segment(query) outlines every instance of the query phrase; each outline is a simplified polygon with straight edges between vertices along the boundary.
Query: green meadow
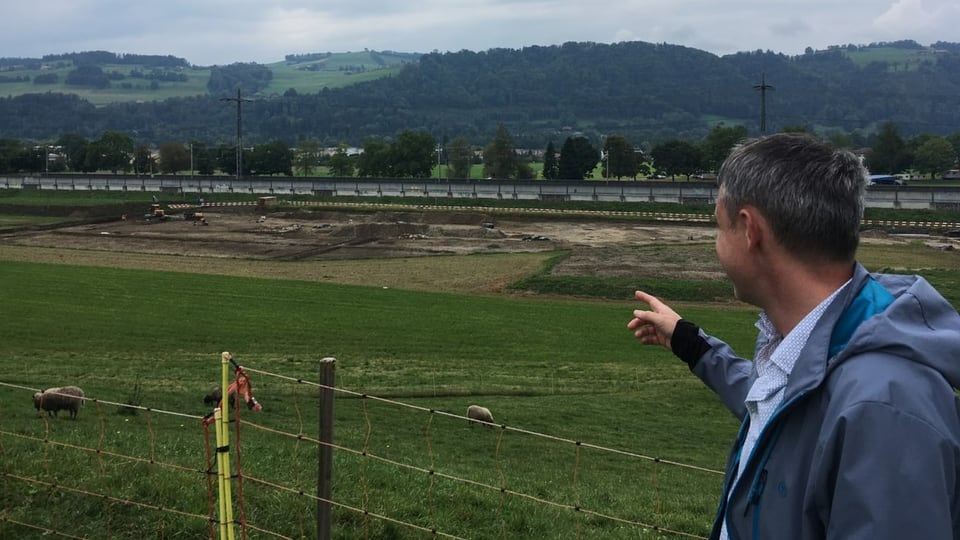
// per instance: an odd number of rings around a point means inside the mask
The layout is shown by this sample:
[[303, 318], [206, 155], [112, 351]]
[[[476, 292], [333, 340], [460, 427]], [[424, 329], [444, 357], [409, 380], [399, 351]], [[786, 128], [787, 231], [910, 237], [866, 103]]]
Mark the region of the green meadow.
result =
[[[631, 303], [465, 296], [277, 280], [6, 262], [0, 264], [4, 310], [0, 404], [4, 515], [0, 528], [8, 537], [37, 538], [46, 528], [92, 537], [127, 537], [162, 528], [171, 537], [194, 537], [206, 531], [207, 488], [202, 396], [220, 380], [219, 351], [229, 350], [248, 368], [263, 413], [244, 413], [241, 439], [245, 519], [253, 526], [292, 538], [313, 538], [316, 482], [318, 360], [330, 356], [337, 358], [337, 388], [334, 476], [334, 537], [422, 538], [420, 526], [463, 538], [524, 537], [647, 538], [706, 535], [720, 485], [719, 471], [737, 423], [682, 365], [663, 349], [640, 347], [625, 330]], [[681, 311], [748, 354], [753, 340], [753, 310], [679, 304]], [[30, 404], [31, 388], [79, 383], [96, 402], [86, 403], [76, 420], [40, 417]], [[488, 406], [505, 429], [471, 426], [457, 417], [473, 402]], [[117, 404], [131, 403], [154, 409], [127, 415]], [[79, 522], [64, 516], [90, 516]], [[571, 506], [606, 516], [573, 511]]]
[[906, 48], [886, 47], [877, 46], [868, 48], [854, 50], [842, 49], [842, 54], [859, 66], [865, 66], [875, 62], [882, 62], [892, 64], [888, 69], [895, 71], [917, 70], [923, 62], [937, 62], [937, 58], [931, 51], [925, 48], [910, 49]]
[[[71, 61], [47, 62], [42, 69], [11, 68], [4, 73], [10, 79], [21, 77], [23, 81], [9, 81], [1, 84], [5, 96], [16, 96], [32, 93], [58, 92], [74, 94], [97, 106], [118, 103], [149, 101], [161, 101], [169, 98], [208, 95], [207, 85], [211, 72], [211, 66], [195, 66], [174, 70], [160, 69], [185, 75], [186, 81], [155, 81], [131, 76], [132, 71], [151, 74], [155, 67], [136, 64], [104, 64], [99, 67], [106, 73], [114, 73], [124, 76], [123, 80], [113, 81], [106, 89], [65, 84], [68, 74], [77, 68]], [[265, 97], [280, 95], [293, 88], [299, 93], [315, 93], [325, 88], [333, 89], [398, 74], [405, 62], [418, 61], [418, 54], [368, 51], [353, 52], [331, 53], [328, 57], [296, 62], [280, 61], [264, 65], [274, 74], [270, 84], [258, 94]], [[37, 84], [33, 82], [37, 76], [57, 75], [57, 81], [50, 84]]]
[[[343, 507], [333, 510], [335, 538], [424, 536], [413, 524], [464, 538], [541, 537], [658, 537], [652, 526], [705, 536], [722, 479], [717, 473], [645, 459], [654, 458], [719, 471], [737, 423], [666, 350], [639, 347], [625, 327], [632, 306], [628, 303], [460, 296], [287, 281], [5, 262], [0, 263], [3, 291], [0, 404], [4, 515], [0, 528], [10, 538], [40, 537], [42, 532], [17, 523], [89, 537], [126, 537], [162, 527], [172, 537], [194, 537], [207, 531], [206, 512], [205, 438], [199, 417], [208, 412], [201, 397], [220, 381], [220, 351], [230, 350], [243, 365], [264, 372], [250, 375], [263, 412], [243, 412], [243, 419], [276, 431], [242, 427], [243, 475], [286, 487], [291, 492], [246, 479], [243, 490], [247, 523], [289, 537], [313, 538], [315, 501], [296, 492], [316, 493], [316, 444], [295, 437], [317, 438], [317, 365], [323, 356], [337, 358], [335, 443], [355, 452], [336, 450], [333, 491], [336, 502], [404, 523], [399, 524]], [[89, 397], [113, 403], [136, 403], [155, 410], [123, 415], [118, 405], [87, 402], [74, 422], [64, 417], [45, 419], [31, 405], [32, 388], [79, 384]], [[691, 306], [691, 317], [717, 320], [716, 328], [747, 351], [751, 340], [751, 313], [732, 309], [718, 316]], [[428, 411], [462, 414], [470, 403], [485, 404], [508, 429], [469, 426], [465, 420]], [[76, 493], [40, 482], [70, 486], [93, 493]], [[628, 523], [571, 510], [572, 505]], [[390, 461], [360, 457], [358, 451]]]
[[[685, 538], [707, 536], [722, 483], [721, 471], [738, 423], [689, 371], [665, 349], [640, 346], [625, 327], [635, 306], [622, 292], [642, 285], [749, 357], [754, 338], [756, 310], [730, 301], [728, 283], [555, 277], [544, 271], [513, 286], [523, 293], [481, 296], [299, 281], [277, 276], [260, 278], [23, 262], [0, 260], [0, 367], [0, 538], [88, 537], [93, 538], [195, 538], [209, 535], [210, 479], [207, 456], [216, 442], [205, 435], [203, 396], [221, 381], [220, 351], [230, 351], [249, 372], [262, 412], [241, 411], [239, 444], [233, 424], [230, 445], [234, 472], [239, 458], [242, 481], [234, 480], [234, 517], [245, 521], [251, 538], [316, 538], [319, 360], [336, 357], [332, 531], [334, 538], [441, 538]], [[933, 249], [917, 241], [895, 245], [863, 244], [858, 257], [870, 268], [922, 273], [956, 305], [960, 305], [960, 253]], [[89, 398], [76, 419], [43, 417], [30, 403], [34, 390], [71, 384], [81, 385]], [[492, 410], [497, 427], [470, 425], [461, 417], [469, 404], [481, 404]], [[683, 255], [669, 246], [651, 246], [646, 253], [666, 261]], [[450, 270], [450, 257], [434, 257], [438, 275]], [[5, 216], [6, 225], [30, 224], [33, 217]], [[30, 201], [8, 193], [6, 203]], [[683, 249], [713, 250], [706, 244]]]

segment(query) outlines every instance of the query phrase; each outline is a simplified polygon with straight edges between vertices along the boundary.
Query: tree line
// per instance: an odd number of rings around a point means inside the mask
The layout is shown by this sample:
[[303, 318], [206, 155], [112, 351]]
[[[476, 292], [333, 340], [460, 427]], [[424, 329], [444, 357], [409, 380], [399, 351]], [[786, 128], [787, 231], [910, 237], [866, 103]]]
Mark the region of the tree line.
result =
[[[153, 148], [123, 133], [108, 131], [91, 141], [78, 134], [67, 134], [45, 145], [11, 138], [0, 138], [0, 174], [16, 173], [101, 172], [144, 174], [175, 174], [188, 171], [206, 175], [218, 174], [237, 175], [238, 161], [243, 168], [240, 175], [317, 175], [323, 167], [332, 176], [428, 178], [444, 164], [447, 178], [470, 178], [473, 165], [482, 164], [484, 178], [511, 179], [578, 180], [593, 178], [598, 168], [601, 178], [614, 179], [653, 177], [713, 176], [733, 147], [749, 136], [746, 127], [717, 125], [700, 141], [673, 139], [658, 143], [647, 153], [624, 134], [605, 135], [595, 142], [580, 134], [566, 136], [559, 148], [551, 139], [543, 150], [518, 147], [507, 126], [501, 124], [487, 145], [477, 147], [461, 136], [440, 142], [427, 131], [404, 130], [392, 138], [367, 138], [360, 149], [340, 143], [331, 152], [318, 139], [303, 139], [292, 147], [280, 139], [244, 147], [238, 160], [236, 144], [213, 144], [198, 139], [189, 142], [165, 141]], [[933, 178], [960, 163], [960, 130], [948, 136], [922, 134], [904, 139], [893, 122], [886, 122], [867, 148], [852, 148], [849, 136], [836, 135], [828, 139], [835, 147], [848, 148], [863, 154], [866, 166], [874, 173], [895, 174], [910, 171]], [[786, 131], [804, 131], [801, 126], [792, 126]]]

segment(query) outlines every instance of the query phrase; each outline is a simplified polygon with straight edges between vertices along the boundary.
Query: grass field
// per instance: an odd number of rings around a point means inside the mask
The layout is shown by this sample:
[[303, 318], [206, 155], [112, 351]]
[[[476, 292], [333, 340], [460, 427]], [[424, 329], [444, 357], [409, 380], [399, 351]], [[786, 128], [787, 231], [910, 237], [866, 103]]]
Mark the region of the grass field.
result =
[[4, 215], [0, 214], [0, 230], [9, 227], [27, 225], [37, 225], [57, 223], [62, 221], [63, 217], [54, 217], [25, 215]]
[[[565, 279], [564, 290], [543, 290], [551, 296], [491, 296], [408, 290], [401, 265], [391, 286], [338, 285], [296, 279], [283, 263], [246, 276], [200, 274], [128, 268], [15, 261], [0, 254], [0, 323], [4, 329], [0, 355], [0, 538], [46, 538], [49, 530], [78, 537], [144, 537], [196, 538], [208, 534], [206, 448], [200, 417], [208, 412], [200, 398], [220, 380], [219, 352], [229, 350], [248, 368], [263, 413], [243, 412], [242, 457], [245, 519], [260, 530], [250, 537], [313, 538], [316, 484], [318, 360], [329, 355], [338, 359], [333, 491], [334, 538], [423, 538], [431, 535], [420, 527], [463, 538], [671, 538], [707, 536], [720, 488], [720, 474], [737, 422], [684, 366], [664, 349], [639, 346], [626, 329], [633, 302], [584, 298], [614, 282]], [[700, 283], [678, 283], [669, 291], [652, 284], [679, 311], [748, 356], [755, 337], [756, 310], [732, 303], [708, 304], [681, 300], [698, 298]], [[897, 246], [863, 245], [859, 257], [868, 267], [920, 272], [960, 306], [960, 253], [927, 249], [918, 242]], [[77, 420], [42, 418], [29, 402], [34, 389], [77, 383], [96, 401], [84, 406]], [[427, 258], [437, 276], [482, 275], [482, 267], [455, 257]], [[468, 426], [459, 416], [471, 402], [486, 405], [508, 429]], [[344, 261], [345, 271], [358, 279], [391, 268], [381, 261]], [[128, 415], [116, 404], [134, 403], [152, 409]], [[667, 248], [650, 251], [667, 260], [674, 256]]]
[[[666, 350], [640, 349], [625, 330], [629, 304], [459, 296], [367, 287], [340, 287], [288, 281], [6, 262], [0, 265], [4, 287], [2, 321], [8, 338], [0, 348], [6, 370], [2, 382], [34, 388], [76, 382], [95, 398], [124, 404], [139, 381], [144, 406], [197, 415], [206, 413], [199, 398], [219, 379], [219, 350], [229, 350], [251, 368], [316, 381], [316, 361], [325, 356], [338, 357], [338, 387], [458, 414], [474, 401], [490, 406], [499, 422], [550, 435], [714, 469], [720, 468], [736, 423]], [[508, 488], [560, 503], [572, 504], [633, 520], [704, 535], [719, 484], [718, 476], [577, 447], [509, 431], [469, 428], [465, 422], [344, 396], [337, 401], [336, 443], [397, 461], [498, 487], [500, 469]], [[365, 492], [370, 510], [429, 527], [428, 512], [442, 531], [468, 538], [494, 537], [505, 522], [510, 537], [524, 537], [524, 531], [543, 531], [546, 537], [566, 537], [577, 527], [577, 514], [461, 483], [435, 480], [433, 502], [426, 501], [430, 478], [340, 452], [335, 477], [336, 500], [361, 508]], [[41, 419], [29, 404], [30, 391], [0, 387], [2, 431], [132, 455], [196, 469], [204, 454], [197, 421], [157, 414], [119, 415], [113, 407], [86, 406], [77, 421]], [[101, 465], [91, 453], [3, 435], [3, 470], [92, 488], [101, 493], [204, 513], [203, 477], [115, 458]], [[313, 491], [315, 447], [251, 429], [244, 439], [245, 474]], [[254, 375], [255, 390], [266, 411], [249, 419], [286, 432], [316, 431], [314, 393], [281, 379]], [[297, 538], [297, 527], [313, 526], [289, 513], [300, 504], [308, 514], [314, 503], [248, 484], [246, 501], [253, 524]], [[66, 524], [42, 509], [54, 490], [6, 478], [4, 505], [10, 518], [62, 529]], [[131, 523], [127, 505], [116, 503], [108, 511], [116, 535], [123, 526], [133, 531], [163, 521], [168, 530], [204, 531], [204, 521], [142, 512]], [[592, 518], [581, 523], [589, 537], [638, 537], [638, 528]], [[57, 494], [58, 515], [100, 511], [105, 503], [97, 498]], [[336, 510], [337, 529], [347, 537], [361, 536], [362, 518], [347, 510]], [[750, 340], [748, 312], [728, 313], [730, 332], [745, 348]], [[375, 522], [372, 529], [407, 539], [404, 527]], [[103, 522], [91, 523], [83, 534], [102, 535]], [[29, 531], [0, 521], [14, 537]], [[164, 498], [183, 489], [188, 496], [181, 500]]]
[[[104, 73], [118, 73], [126, 76], [122, 80], [112, 81], [109, 87], [102, 89], [64, 84], [67, 76], [76, 67], [68, 62], [56, 62], [45, 65], [43, 69], [10, 69], [3, 74], [11, 79], [25, 77], [23, 82], [4, 82], [0, 88], [5, 96], [16, 96], [29, 93], [59, 92], [75, 94], [95, 105], [141, 101], [159, 101], [174, 97], [187, 97], [208, 94], [207, 87], [211, 70], [210, 66], [194, 66], [176, 71], [186, 76], [187, 81], [159, 81], [153, 85], [149, 79], [129, 77], [132, 70], [149, 73], [154, 69], [148, 66], [125, 64], [106, 64], [100, 66]], [[324, 88], [336, 88], [396, 74], [405, 62], [416, 61], [417, 55], [413, 54], [370, 51], [333, 53], [327, 58], [314, 61], [293, 63], [282, 61], [264, 65], [274, 73], [271, 83], [261, 94], [266, 95], [280, 95], [292, 88], [299, 93], [315, 93]], [[36, 76], [54, 74], [59, 78], [54, 84], [35, 84], [33, 80]], [[312, 65], [315, 69], [302, 69]]]
[[338, 88], [397, 74], [403, 66], [382, 67], [356, 73], [339, 71], [335, 69], [311, 72], [299, 70], [284, 63], [270, 64], [269, 66], [273, 72], [273, 78], [270, 84], [263, 93], [267, 95], [274, 94], [279, 95], [293, 87], [299, 94], [316, 93], [324, 88]]
[[891, 64], [891, 70], [905, 71], [918, 69], [923, 62], [936, 62], [938, 57], [929, 49], [925, 48], [917, 49], [910, 49], [890, 47], [870, 47], [870, 48], [854, 50], [843, 49], [843, 54], [860, 67], [875, 62], [883, 62]]

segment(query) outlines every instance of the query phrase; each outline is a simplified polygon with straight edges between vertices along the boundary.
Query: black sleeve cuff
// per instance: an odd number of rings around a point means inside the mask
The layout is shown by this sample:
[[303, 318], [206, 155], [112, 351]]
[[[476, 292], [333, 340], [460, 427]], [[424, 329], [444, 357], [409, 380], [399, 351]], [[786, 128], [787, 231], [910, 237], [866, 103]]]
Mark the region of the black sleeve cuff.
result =
[[680, 318], [675, 327], [671, 339], [671, 350], [676, 356], [688, 364], [689, 368], [692, 370], [700, 359], [710, 348], [709, 344], [700, 334], [700, 328], [692, 322]]

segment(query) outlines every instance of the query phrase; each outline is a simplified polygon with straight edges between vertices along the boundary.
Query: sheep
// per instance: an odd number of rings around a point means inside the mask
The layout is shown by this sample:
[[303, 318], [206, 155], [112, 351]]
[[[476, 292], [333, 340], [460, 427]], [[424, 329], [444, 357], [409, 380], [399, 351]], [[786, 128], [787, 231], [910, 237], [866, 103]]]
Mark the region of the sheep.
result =
[[78, 412], [84, 401], [84, 393], [82, 389], [76, 386], [59, 387], [51, 388], [35, 393], [33, 397], [33, 402], [36, 409], [46, 411], [50, 415], [57, 416], [60, 410], [68, 410], [70, 414], [70, 419], [76, 419]]
[[[218, 407], [222, 399], [222, 393], [221, 388], [218, 386], [212, 389], [203, 399], [203, 401], [207, 406]], [[235, 405], [235, 400], [236, 394], [234, 391], [230, 391], [229, 396], [229, 405], [232, 409]]]
[[475, 422], [480, 422], [490, 427], [494, 422], [493, 416], [489, 409], [478, 405], [470, 405], [467, 410], [468, 423], [472, 425]]
[[[261, 411], [263, 407], [252, 394], [252, 386], [249, 379], [243, 367], [237, 364], [230, 352], [225, 351], [220, 354], [224, 362], [230, 361], [234, 366], [235, 381], [227, 386], [228, 402], [231, 408], [235, 406], [237, 393], [242, 396], [247, 405], [248, 409], [256, 412]], [[211, 406], [217, 407], [221, 406], [223, 393], [221, 387], [216, 387], [204, 397], [204, 403]]]
[[[222, 393], [221, 389], [218, 385], [210, 391], [203, 399], [203, 402], [208, 405], [216, 407], [220, 402], [222, 398]], [[234, 394], [231, 394], [229, 400], [231, 407], [234, 403]]]
[[[203, 399], [203, 402], [207, 405], [213, 407], [219, 407], [222, 399], [222, 393], [221, 389], [218, 385], [210, 391]], [[256, 398], [248, 394], [245, 396], [246, 400], [247, 408], [254, 411], [258, 411], [262, 410], [262, 407], [256, 399]], [[232, 384], [229, 388], [229, 397], [228, 402], [231, 409], [235, 408], [235, 400], [236, 394]]]

